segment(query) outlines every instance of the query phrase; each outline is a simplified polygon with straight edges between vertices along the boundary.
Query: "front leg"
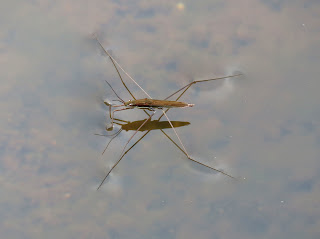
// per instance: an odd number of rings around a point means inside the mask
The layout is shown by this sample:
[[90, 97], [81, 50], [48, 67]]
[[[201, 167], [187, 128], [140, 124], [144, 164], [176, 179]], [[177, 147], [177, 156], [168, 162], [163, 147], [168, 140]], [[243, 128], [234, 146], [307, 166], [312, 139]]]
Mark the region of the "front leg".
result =
[[114, 112], [119, 111], [127, 110], [130, 109], [134, 109], [131, 107], [126, 107], [128, 108], [117, 109], [112, 112], [112, 117], [111, 118], [112, 122], [111, 123], [111, 127], [109, 128], [113, 127], [114, 117]]

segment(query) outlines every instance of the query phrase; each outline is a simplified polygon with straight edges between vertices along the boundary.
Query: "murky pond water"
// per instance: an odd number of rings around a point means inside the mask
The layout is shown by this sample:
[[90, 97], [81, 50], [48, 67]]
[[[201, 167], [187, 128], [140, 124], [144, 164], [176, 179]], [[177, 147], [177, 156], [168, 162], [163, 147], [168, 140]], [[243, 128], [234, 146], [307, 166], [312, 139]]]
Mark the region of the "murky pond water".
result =
[[[0, 215], [0, 233], [7, 238], [261, 238], [318, 238], [319, 214], [319, 168], [320, 122], [319, 91], [320, 57], [319, 38], [320, 4], [315, 1], [294, 2], [272, 1], [214, 1], [159, 2], [83, 1], [35, 1], [28, 3], [21, 1], [12, 1], [1, 8], [0, 61], [1, 96], [0, 177], [1, 184]], [[192, 108], [169, 110], [168, 117], [173, 121], [187, 122], [185, 126], [176, 128], [189, 154], [195, 159], [246, 180], [236, 181], [192, 163], [160, 130], [153, 130], [128, 152], [99, 190], [95, 190], [107, 172], [118, 159], [125, 144], [134, 132], [124, 130], [111, 142], [103, 157], [102, 152], [109, 140], [94, 133], [108, 133], [105, 129], [110, 122], [108, 107], [102, 102], [106, 99], [115, 100], [116, 96], [104, 81], [107, 80], [124, 100], [132, 99], [120, 81], [112, 64], [92, 38], [92, 33], [96, 33], [103, 44], [123, 67], [153, 98], [162, 99], [193, 80], [207, 79], [243, 71], [244, 76], [216, 82], [200, 83], [191, 87], [181, 100], [195, 104]], [[115, 113], [119, 123], [141, 121], [147, 117], [143, 111], [136, 109]], [[125, 80], [135, 96], [145, 98], [144, 94], [123, 74]], [[139, 132], [130, 143], [129, 147], [145, 133]], [[171, 129], [163, 130], [178, 142]], [[121, 129], [118, 124], [111, 133]], [[155, 120], [162, 114], [158, 111]]]

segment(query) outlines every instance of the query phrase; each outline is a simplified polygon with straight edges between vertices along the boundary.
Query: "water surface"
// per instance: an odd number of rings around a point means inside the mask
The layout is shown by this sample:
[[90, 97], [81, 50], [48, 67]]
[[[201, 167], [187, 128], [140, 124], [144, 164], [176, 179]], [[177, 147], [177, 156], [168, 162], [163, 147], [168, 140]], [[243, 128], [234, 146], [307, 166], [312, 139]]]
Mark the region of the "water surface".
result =
[[[9, 1], [1, 7], [0, 68], [1, 156], [0, 169], [1, 173], [0, 226], [1, 235], [7, 238], [237, 238], [319, 238], [319, 148], [320, 141], [319, 74], [320, 57], [319, 38], [320, 5], [315, 1], [292, 2], [284, 1], [188, 1], [182, 2], [138, 1], [103, 1]], [[171, 110], [167, 113], [171, 120], [191, 123], [177, 130], [190, 155], [199, 161], [224, 170], [234, 176], [247, 179], [237, 182], [225, 176], [211, 172], [190, 162], [159, 130], [153, 130], [127, 154], [98, 192], [96, 188], [108, 170], [118, 158], [124, 145], [133, 133], [124, 131], [111, 143], [105, 154], [100, 156], [108, 140], [93, 134], [103, 132], [110, 121], [104, 99], [117, 99], [103, 80], [108, 80], [124, 100], [131, 98], [122, 85], [111, 63], [91, 37], [95, 32], [102, 43], [133, 78], [154, 98], [162, 99], [191, 81], [221, 76], [240, 71], [244, 73], [244, 77], [197, 85], [187, 91], [182, 100], [195, 104], [194, 108]], [[130, 122], [145, 119], [146, 115], [139, 109], [115, 113], [118, 118]], [[129, 87], [138, 98], [145, 98], [144, 93], [130, 83]], [[164, 130], [176, 140], [171, 129]], [[138, 133], [136, 139], [143, 135]]]

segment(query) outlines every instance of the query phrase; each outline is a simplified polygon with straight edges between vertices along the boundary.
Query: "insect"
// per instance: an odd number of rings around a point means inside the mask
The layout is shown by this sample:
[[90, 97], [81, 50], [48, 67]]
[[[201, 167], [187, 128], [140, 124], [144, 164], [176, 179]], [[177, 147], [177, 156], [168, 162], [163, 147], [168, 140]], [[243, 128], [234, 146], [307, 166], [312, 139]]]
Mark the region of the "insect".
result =
[[[217, 80], [229, 78], [238, 76], [242, 75], [241, 73], [233, 75], [225, 76], [211, 79], [201, 80], [195, 80], [181, 88], [162, 100], [154, 99], [131, 77], [111, 55], [108, 51], [106, 51], [98, 39], [97, 37], [96, 39], [100, 46], [110, 59], [115, 68], [120, 79], [122, 83], [127, 90], [133, 98], [132, 100], [124, 101], [116, 92], [112, 87], [109, 82], [105, 81], [109, 86], [117, 97], [119, 102], [122, 104], [112, 104], [106, 101], [103, 102], [109, 107], [109, 109], [111, 120], [111, 127], [113, 127], [114, 121], [114, 113], [118, 111], [122, 111], [136, 108], [145, 110], [144, 111], [149, 117], [143, 121], [126, 143], [123, 149], [117, 162], [113, 165], [100, 184], [97, 189], [98, 191], [111, 172], [119, 163], [128, 151], [138, 143], [150, 130], [145, 133], [139, 140], [126, 151], [125, 150], [127, 146], [131, 140], [141, 129], [154, 115], [157, 109], [161, 110], [162, 113], [158, 120], [165, 116], [170, 125], [179, 141], [181, 148], [175, 143], [186, 156], [190, 160], [198, 164], [208, 168], [212, 170], [223, 174], [231, 178], [235, 179], [234, 177], [222, 171], [215, 168], [202, 163], [190, 157], [172, 123], [166, 114], [169, 109], [174, 108], [187, 108], [195, 106], [192, 104], [178, 101], [187, 90], [193, 85], [197, 83]], [[124, 82], [120, 73], [118, 67], [145, 93], [148, 98], [139, 99], [135, 98]], [[170, 98], [182, 91], [183, 92], [174, 100], [167, 100]], [[112, 107], [119, 108], [114, 110], [111, 112]], [[111, 141], [110, 141], [106, 147], [102, 154], [103, 154]], [[150, 115], [146, 110], [150, 111], [151, 113]]]

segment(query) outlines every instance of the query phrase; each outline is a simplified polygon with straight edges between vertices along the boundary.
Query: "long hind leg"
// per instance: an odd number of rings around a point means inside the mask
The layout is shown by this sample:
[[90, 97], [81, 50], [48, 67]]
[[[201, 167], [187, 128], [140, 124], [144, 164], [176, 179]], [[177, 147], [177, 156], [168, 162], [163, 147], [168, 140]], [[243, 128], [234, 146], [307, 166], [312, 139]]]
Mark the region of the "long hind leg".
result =
[[191, 158], [187, 152], [179, 136], [176, 131], [167, 115], [163, 109], [163, 113], [167, 119], [171, 126], [179, 141], [184, 151], [184, 152], [188, 159], [201, 165], [206, 167], [210, 169], [221, 173], [231, 178], [235, 179], [234, 177], [222, 171], [217, 169], [204, 164], [198, 161]]

